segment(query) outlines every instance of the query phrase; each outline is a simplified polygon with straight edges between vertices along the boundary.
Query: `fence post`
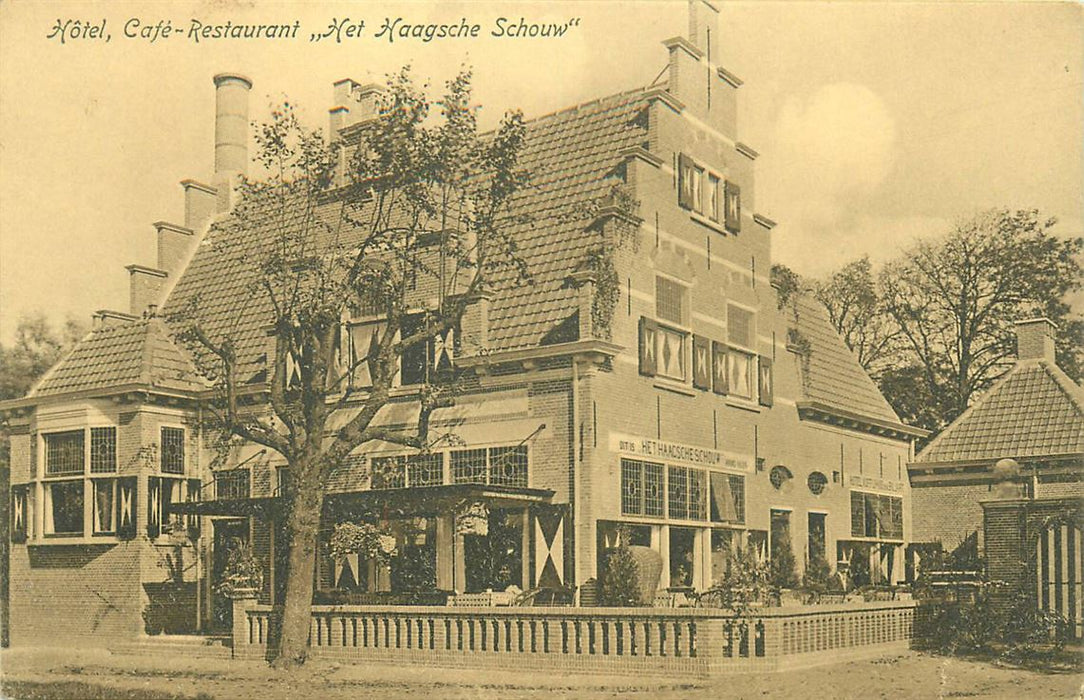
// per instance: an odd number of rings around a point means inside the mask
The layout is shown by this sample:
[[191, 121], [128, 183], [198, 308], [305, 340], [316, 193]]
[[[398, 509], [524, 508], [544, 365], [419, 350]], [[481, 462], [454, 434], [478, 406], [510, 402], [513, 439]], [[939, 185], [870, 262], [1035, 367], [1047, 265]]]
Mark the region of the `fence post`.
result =
[[253, 589], [236, 589], [231, 593], [232, 603], [232, 627], [233, 653], [235, 657], [248, 655], [251, 647], [259, 643], [259, 640], [252, 639], [250, 632], [250, 625], [248, 613], [257, 605], [257, 591]]

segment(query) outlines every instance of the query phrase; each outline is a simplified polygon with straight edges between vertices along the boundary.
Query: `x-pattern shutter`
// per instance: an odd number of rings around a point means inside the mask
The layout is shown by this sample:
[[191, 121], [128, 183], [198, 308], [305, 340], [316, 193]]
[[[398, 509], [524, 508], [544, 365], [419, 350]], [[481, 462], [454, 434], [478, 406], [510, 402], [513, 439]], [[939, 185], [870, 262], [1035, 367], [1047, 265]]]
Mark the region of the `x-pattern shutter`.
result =
[[741, 222], [740, 195], [740, 187], [736, 184], [726, 180], [724, 187], [725, 196], [724, 200], [725, 214], [725, 228], [732, 232], [740, 232]]
[[13, 543], [26, 543], [28, 536], [28, 485], [12, 486], [11, 493], [12, 504], [11, 527], [11, 533], [10, 538]]
[[116, 505], [117, 509], [116, 522], [116, 532], [119, 539], [127, 540], [134, 538], [136, 533], [137, 477], [122, 477], [117, 480], [117, 492]]
[[[200, 478], [187, 479], [186, 490], [186, 501], [190, 503], [198, 502], [200, 498], [202, 484]], [[200, 534], [200, 523], [199, 516], [191, 514], [186, 516], [186, 528], [190, 538], [194, 540], [199, 538]]]
[[148, 537], [153, 540], [159, 536], [161, 532], [161, 518], [162, 508], [161, 504], [162, 494], [162, 479], [159, 477], [148, 477], [148, 496], [147, 519], [147, 529]]
[[770, 357], [761, 356], [759, 359], [759, 403], [764, 406], [769, 407], [773, 405], [773, 385], [772, 362]]
[[640, 323], [639, 361], [640, 373], [651, 377], [656, 374], [658, 365], [657, 356], [657, 326], [655, 322], [646, 318], [641, 318]]
[[712, 341], [712, 387], [714, 392], [721, 395], [726, 395], [728, 392], [727, 369], [727, 346], [717, 341]]
[[693, 335], [693, 386], [706, 391], [712, 387], [711, 341], [703, 336]]
[[679, 170], [678, 178], [679, 196], [679, 205], [690, 210], [694, 208], [694, 189], [692, 179], [694, 175], [692, 159], [684, 154], [679, 154], [678, 160]]

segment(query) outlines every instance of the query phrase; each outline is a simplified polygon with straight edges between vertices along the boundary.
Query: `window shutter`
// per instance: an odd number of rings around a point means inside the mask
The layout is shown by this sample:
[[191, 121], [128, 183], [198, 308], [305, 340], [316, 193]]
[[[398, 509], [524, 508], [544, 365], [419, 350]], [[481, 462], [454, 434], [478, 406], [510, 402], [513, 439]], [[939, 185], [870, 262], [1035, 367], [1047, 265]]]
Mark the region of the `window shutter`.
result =
[[760, 405], [768, 407], [773, 406], [773, 385], [772, 362], [770, 358], [763, 356], [759, 358], [759, 401]]
[[117, 479], [117, 490], [116, 505], [117, 511], [115, 523], [117, 538], [124, 540], [134, 539], [136, 532], [137, 487], [138, 481], [137, 477], [123, 477]]
[[711, 341], [703, 336], [693, 335], [693, 386], [699, 389], [708, 390], [712, 388], [712, 374]]
[[148, 537], [153, 540], [158, 537], [161, 532], [162, 496], [162, 479], [159, 477], [148, 477], [147, 531]]
[[712, 341], [712, 385], [713, 391], [717, 394], [724, 395], [728, 394], [727, 370], [727, 346], [717, 341]]
[[726, 229], [732, 232], [740, 232], [741, 222], [740, 187], [736, 184], [726, 180], [724, 189], [725, 195], [724, 205], [725, 207], [725, 225]]
[[692, 178], [694, 175], [692, 159], [683, 153], [678, 155], [678, 177], [679, 205], [687, 209], [692, 209], [694, 206], [694, 199]]
[[10, 540], [14, 543], [26, 543], [28, 536], [28, 485], [20, 485], [11, 487], [11, 500], [12, 498]]
[[[193, 503], [200, 501], [202, 482], [198, 479], [188, 479], [186, 487], [186, 502]], [[186, 527], [190, 539], [194, 540], [199, 538], [200, 534], [200, 520], [198, 515], [192, 514], [186, 515]]]
[[657, 325], [654, 321], [647, 318], [641, 317], [639, 338], [639, 363], [640, 373], [646, 376], [654, 376], [657, 371]]

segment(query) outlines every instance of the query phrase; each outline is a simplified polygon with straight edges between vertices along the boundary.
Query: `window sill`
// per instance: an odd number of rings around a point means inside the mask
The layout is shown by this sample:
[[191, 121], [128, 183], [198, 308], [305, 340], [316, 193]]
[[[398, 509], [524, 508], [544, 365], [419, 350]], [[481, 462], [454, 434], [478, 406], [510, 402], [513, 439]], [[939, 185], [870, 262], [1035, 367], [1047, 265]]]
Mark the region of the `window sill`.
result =
[[765, 408], [752, 400], [728, 397], [725, 402], [728, 406], [744, 410], [755, 413], [760, 413]]
[[28, 540], [24, 544], [27, 546], [48, 546], [81, 545], [114, 545], [121, 541], [114, 534], [89, 536], [81, 535], [48, 534]]
[[694, 211], [690, 211], [689, 215], [691, 220], [713, 231], [722, 235], [726, 235], [729, 233], [723, 225], [710, 219]]
[[656, 388], [691, 397], [697, 395], [697, 391], [690, 386], [675, 380], [671, 380], [655, 377], [652, 385]]

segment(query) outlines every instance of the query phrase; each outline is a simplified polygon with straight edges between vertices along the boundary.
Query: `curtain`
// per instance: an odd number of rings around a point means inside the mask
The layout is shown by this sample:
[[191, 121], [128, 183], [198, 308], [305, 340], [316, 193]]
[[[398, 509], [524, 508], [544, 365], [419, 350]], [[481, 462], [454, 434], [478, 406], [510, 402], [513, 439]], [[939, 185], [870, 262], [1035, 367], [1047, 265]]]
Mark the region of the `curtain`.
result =
[[114, 484], [113, 480], [94, 481], [94, 533], [110, 533], [114, 531]]
[[711, 487], [712, 507], [711, 517], [713, 521], [730, 523], [738, 521], [735, 497], [730, 486], [730, 475], [721, 473], [712, 472], [710, 476]]

